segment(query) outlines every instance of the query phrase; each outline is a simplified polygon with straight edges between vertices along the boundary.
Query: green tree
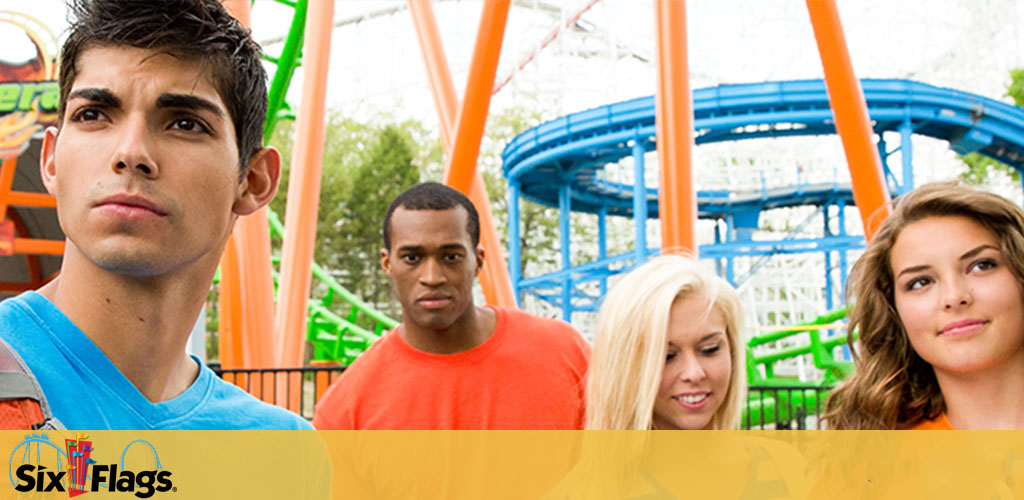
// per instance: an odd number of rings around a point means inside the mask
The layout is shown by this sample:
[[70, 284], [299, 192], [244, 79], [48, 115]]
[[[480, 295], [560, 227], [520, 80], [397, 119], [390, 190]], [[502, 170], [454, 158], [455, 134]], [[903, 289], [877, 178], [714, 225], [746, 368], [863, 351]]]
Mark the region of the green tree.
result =
[[[324, 221], [333, 223], [342, 219], [341, 209], [351, 191], [353, 173], [362, 161], [365, 149], [373, 142], [377, 131], [370, 125], [343, 117], [338, 112], [329, 112], [326, 124], [316, 239], [314, 261], [325, 265], [331, 256], [346, 250], [335, 246], [332, 231], [324, 231]], [[281, 182], [277, 193], [270, 206], [281, 218], [285, 218], [295, 130], [293, 122], [283, 122], [278, 125], [269, 143], [280, 150], [282, 155], [282, 167]], [[280, 238], [274, 238], [275, 249], [280, 249]]]
[[380, 130], [375, 141], [369, 148], [353, 174], [353, 180], [344, 202], [339, 205], [341, 218], [334, 222], [321, 218], [321, 224], [328, 226], [319, 228], [317, 233], [328, 233], [339, 241], [339, 246], [348, 250], [343, 254], [337, 253], [329, 256], [327, 261], [332, 269], [341, 271], [341, 283], [370, 303], [381, 304], [388, 300], [389, 283], [379, 264], [379, 252], [383, 245], [381, 233], [384, 216], [391, 201], [402, 192], [420, 181], [420, 171], [414, 163], [414, 146], [412, 138], [395, 126], [389, 125]]
[[[973, 184], [983, 184], [989, 177], [992, 172], [1001, 171], [1005, 173], [1015, 181], [1020, 182], [1020, 174], [1015, 168], [983, 155], [976, 153], [958, 156], [964, 163], [966, 168], [961, 172], [960, 177]], [[1012, 98], [1017, 106], [1024, 107], [1024, 68], [1010, 70], [1011, 82], [1005, 95]]]
[[[382, 114], [364, 122], [354, 120], [334, 111], [329, 113], [325, 130], [325, 141], [314, 256], [314, 260], [337, 278], [340, 283], [370, 303], [387, 308], [393, 316], [397, 311], [388, 303], [388, 281], [379, 268], [379, 251], [382, 246], [380, 224], [390, 200], [417, 181], [424, 170], [441, 171], [441, 149], [439, 141], [421, 124], [413, 120], [398, 122], [388, 115]], [[281, 185], [270, 207], [284, 219], [285, 215], [294, 129], [292, 123], [281, 123], [269, 142], [281, 151], [283, 159]], [[313, 297], [321, 296], [327, 291], [314, 282]], [[274, 250], [279, 253], [281, 238], [273, 238]]]

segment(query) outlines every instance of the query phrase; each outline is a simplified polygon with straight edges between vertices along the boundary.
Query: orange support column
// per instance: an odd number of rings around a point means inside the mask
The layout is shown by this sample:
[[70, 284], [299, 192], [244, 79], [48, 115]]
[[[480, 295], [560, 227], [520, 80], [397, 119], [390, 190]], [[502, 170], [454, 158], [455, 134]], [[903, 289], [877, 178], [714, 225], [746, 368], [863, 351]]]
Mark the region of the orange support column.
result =
[[[273, 338], [274, 302], [269, 226], [265, 208], [238, 220], [231, 237], [233, 242], [226, 247], [235, 251], [232, 257], [237, 273], [223, 272], [228, 266], [226, 252], [221, 261], [221, 317], [228, 313], [230, 320], [220, 322], [220, 336], [239, 344], [246, 355], [241, 359], [235, 359], [236, 367], [264, 367], [273, 362]], [[250, 0], [221, 0], [226, 8], [244, 26], [250, 26]], [[224, 302], [232, 305], [225, 312]], [[237, 295], [225, 298], [225, 293]], [[220, 342], [222, 354], [224, 345]]]
[[[282, 347], [276, 360], [276, 366], [297, 367], [302, 365], [311, 278], [311, 271], [320, 194], [325, 126], [324, 120], [329, 57], [333, 25], [333, 0], [311, 0], [309, 5], [304, 36], [305, 42], [303, 61], [304, 71], [301, 102], [297, 118], [295, 144], [292, 158], [285, 221], [276, 323], [277, 344]], [[295, 397], [301, 395], [293, 391]]]
[[836, 128], [841, 139], [851, 176], [853, 195], [861, 215], [865, 236], [869, 239], [890, 211], [888, 191], [885, 186], [884, 175], [879, 154], [872, 139], [873, 130], [861, 86], [854, 73], [837, 7], [833, 0], [806, 0], [807, 5], [824, 71], [825, 79]]
[[[473, 117], [478, 128], [471, 131], [475, 135], [475, 147], [462, 153], [466, 157], [460, 165], [461, 175], [469, 176], [468, 196], [479, 212], [481, 229], [481, 243], [485, 251], [485, 262], [480, 279], [486, 302], [493, 305], [517, 307], [507, 265], [490, 209], [490, 202], [481, 174], [475, 169], [490, 100], [490, 92], [484, 93], [484, 81], [488, 82], [488, 90], [493, 84], [509, 4], [505, 1], [503, 7], [490, 2], [484, 6], [473, 63], [467, 85], [467, 99], [464, 103], [462, 113], [478, 113], [480, 109], [466, 110], [471, 92], [476, 100], [483, 100], [482, 115]], [[453, 183], [454, 149], [458, 102], [449, 67], [444, 53], [432, 8], [428, 0], [407, 0], [414, 20], [436, 106], [440, 117], [442, 142], [449, 159], [445, 175], [445, 182], [465, 193], [468, 189], [461, 189]], [[494, 51], [492, 59], [480, 54], [482, 50]], [[469, 137], [462, 142], [464, 148], [468, 148], [473, 138]], [[503, 8], [505, 13], [487, 12]], [[486, 39], [490, 45], [482, 46], [481, 39]]]
[[7, 209], [10, 204], [11, 190], [14, 175], [17, 165], [17, 157], [3, 159], [0, 165], [0, 221], [5, 220]]
[[241, 331], [241, 295], [234, 287], [238, 287], [238, 262], [234, 239], [230, 237], [220, 262], [220, 277], [218, 307], [219, 334], [218, 339], [219, 360], [222, 368], [238, 368], [247, 366], [242, 341], [235, 336]]
[[660, 174], [659, 199], [659, 216], [661, 223], [662, 253], [692, 253], [695, 257], [698, 251], [695, 234], [695, 222], [697, 218], [697, 202], [692, 177], [693, 122], [692, 99], [689, 83], [686, 30], [685, 0], [655, 0], [656, 33], [658, 62], [658, 76], [656, 96], [656, 114], [657, 146]]
[[491, 0], [484, 3], [464, 98], [458, 116], [453, 147], [444, 172], [444, 183], [464, 193], [470, 192], [490, 104], [491, 92], [494, 82], [511, 0]]

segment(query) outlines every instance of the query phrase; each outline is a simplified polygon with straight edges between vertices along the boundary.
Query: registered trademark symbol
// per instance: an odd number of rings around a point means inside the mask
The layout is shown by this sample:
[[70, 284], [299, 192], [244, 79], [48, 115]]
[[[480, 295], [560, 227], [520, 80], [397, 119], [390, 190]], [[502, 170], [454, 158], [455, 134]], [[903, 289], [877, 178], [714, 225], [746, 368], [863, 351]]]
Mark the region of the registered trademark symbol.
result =
[[172, 487], [172, 492], [176, 492], [177, 491], [177, 487]]

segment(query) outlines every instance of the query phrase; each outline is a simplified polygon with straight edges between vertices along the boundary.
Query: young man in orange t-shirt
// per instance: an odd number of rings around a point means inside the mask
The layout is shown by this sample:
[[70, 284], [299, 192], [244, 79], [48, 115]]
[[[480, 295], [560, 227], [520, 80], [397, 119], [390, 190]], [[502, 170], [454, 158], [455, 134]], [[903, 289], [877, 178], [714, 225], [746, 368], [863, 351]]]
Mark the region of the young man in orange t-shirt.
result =
[[478, 246], [480, 230], [477, 212], [467, 197], [452, 188], [436, 183], [423, 183], [408, 190], [393, 201], [386, 214], [383, 229], [385, 247], [381, 252], [381, 265], [394, 284], [402, 309], [403, 321], [396, 330], [385, 335], [348, 368], [317, 405], [313, 424], [320, 429], [580, 429], [583, 422], [584, 380], [590, 348], [581, 335], [565, 322], [533, 316], [515, 309], [474, 305], [472, 285], [484, 262], [484, 250]]

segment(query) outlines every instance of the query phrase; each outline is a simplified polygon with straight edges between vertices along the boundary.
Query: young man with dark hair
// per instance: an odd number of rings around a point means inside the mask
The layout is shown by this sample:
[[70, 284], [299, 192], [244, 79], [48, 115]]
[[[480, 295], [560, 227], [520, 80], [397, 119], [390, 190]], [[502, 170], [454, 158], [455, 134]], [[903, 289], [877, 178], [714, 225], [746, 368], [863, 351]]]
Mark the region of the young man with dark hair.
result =
[[45, 130], [40, 160], [43, 183], [57, 201], [58, 218], [67, 238], [60, 275], [41, 289], [0, 303], [0, 334], [24, 360], [37, 379], [54, 415], [71, 429], [142, 429], [311, 428], [302, 417], [259, 401], [223, 380], [184, 351], [190, 332], [203, 307], [221, 255], [236, 219], [266, 206], [276, 191], [280, 170], [280, 153], [261, 144], [267, 103], [265, 75], [258, 46], [217, 0], [77, 0], [70, 8], [75, 19], [61, 56], [59, 126]]
[[415, 186], [396, 198], [388, 209], [383, 226], [385, 247], [381, 252], [381, 264], [394, 285], [402, 309], [403, 321], [395, 331], [386, 334], [345, 370], [317, 405], [313, 424], [320, 429], [579, 429], [583, 425], [584, 378], [591, 348], [567, 322], [536, 317], [515, 309], [474, 306], [472, 285], [483, 264], [484, 250], [478, 247], [480, 230], [477, 213], [471, 202], [459, 191], [433, 182]]

